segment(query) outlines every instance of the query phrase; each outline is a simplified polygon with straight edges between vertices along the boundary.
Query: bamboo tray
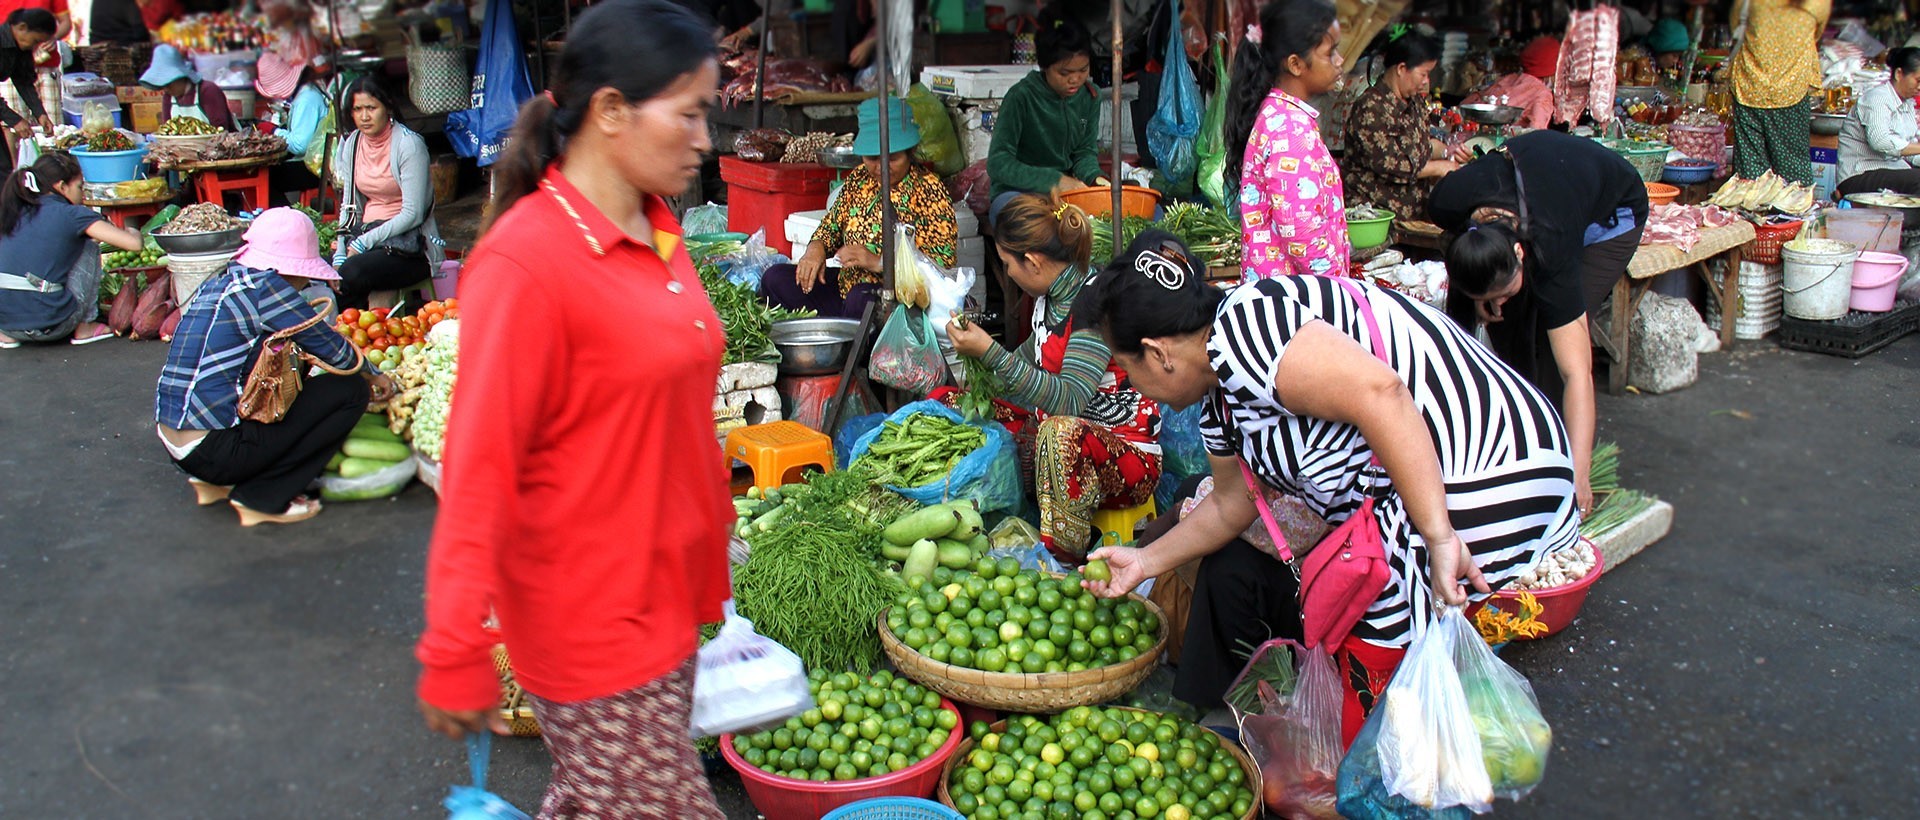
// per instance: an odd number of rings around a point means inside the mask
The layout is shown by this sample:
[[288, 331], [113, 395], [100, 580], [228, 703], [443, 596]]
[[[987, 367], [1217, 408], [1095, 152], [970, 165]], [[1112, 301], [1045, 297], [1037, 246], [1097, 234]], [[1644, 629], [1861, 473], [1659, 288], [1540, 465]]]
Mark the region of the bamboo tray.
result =
[[156, 166], [169, 170], [188, 172], [237, 169], [264, 166], [277, 163], [289, 156], [283, 151], [279, 154], [208, 161], [191, 161], [168, 166]]
[[178, 193], [170, 189], [163, 193], [144, 197], [113, 199], [100, 199], [84, 198], [82, 204], [89, 207], [133, 207], [166, 203], [172, 201]]
[[1158, 639], [1149, 650], [1121, 663], [1075, 672], [1043, 673], [991, 672], [935, 661], [905, 645], [887, 626], [885, 609], [877, 618], [882, 645], [896, 669], [917, 682], [953, 700], [982, 707], [1033, 714], [1057, 712], [1078, 706], [1100, 704], [1132, 691], [1151, 673], [1169, 642], [1170, 623], [1161, 607], [1134, 592], [1127, 597], [1141, 603], [1159, 619]]
[[[1258, 820], [1264, 809], [1261, 774], [1256, 764], [1244, 749], [1209, 729], [1208, 734], [1239, 763], [1245, 777], [1244, 785], [1251, 795], [1249, 810], [1241, 816], [1241, 820]], [[953, 771], [957, 766], [966, 765], [966, 761], [976, 744], [972, 738], [963, 735], [963, 739], [943, 767], [936, 795], [940, 803], [950, 808], [956, 808], [950, 793], [949, 785]], [[994, 733], [1004, 732], [1008, 722], [1003, 719], [992, 724], [990, 728]], [[1107, 707], [1124, 711], [1158, 715], [1150, 711], [1131, 707]]]

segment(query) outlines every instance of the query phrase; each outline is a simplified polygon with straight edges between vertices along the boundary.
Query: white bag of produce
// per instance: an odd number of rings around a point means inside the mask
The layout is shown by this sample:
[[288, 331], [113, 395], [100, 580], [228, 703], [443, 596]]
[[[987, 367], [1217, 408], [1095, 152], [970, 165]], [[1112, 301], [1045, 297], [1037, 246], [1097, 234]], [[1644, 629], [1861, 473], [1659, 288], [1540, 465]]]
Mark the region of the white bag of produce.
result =
[[415, 479], [418, 469], [416, 457], [411, 456], [373, 473], [350, 478], [324, 474], [319, 480], [321, 498], [326, 501], [350, 501], [386, 498], [398, 494], [409, 483]]
[[731, 599], [724, 604], [725, 620], [719, 634], [699, 650], [697, 672], [692, 701], [690, 736], [694, 738], [744, 732], [784, 721], [814, 706], [803, 663], [798, 656], [779, 643], [756, 633], [751, 622], [737, 614]]
[[1423, 629], [1416, 627], [1415, 640], [1376, 708], [1384, 714], [1376, 742], [1380, 771], [1387, 790], [1423, 809], [1432, 810], [1463, 806], [1479, 814], [1489, 812], [1495, 793], [1482, 755], [1481, 740], [1455, 664], [1455, 653], [1463, 649], [1458, 643], [1482, 640], [1457, 608], [1447, 608]]

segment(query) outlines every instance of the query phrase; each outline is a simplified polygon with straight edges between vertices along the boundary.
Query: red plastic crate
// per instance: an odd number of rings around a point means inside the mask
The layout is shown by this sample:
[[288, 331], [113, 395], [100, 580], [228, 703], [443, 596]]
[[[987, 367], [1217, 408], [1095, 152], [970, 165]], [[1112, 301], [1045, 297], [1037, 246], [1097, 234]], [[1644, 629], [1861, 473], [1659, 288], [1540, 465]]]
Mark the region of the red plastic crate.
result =
[[750, 234], [764, 230], [767, 246], [792, 256], [792, 250], [785, 236], [785, 221], [792, 213], [823, 209], [837, 171], [822, 165], [807, 163], [758, 163], [743, 161], [731, 155], [719, 158], [722, 179], [728, 184], [728, 230]]

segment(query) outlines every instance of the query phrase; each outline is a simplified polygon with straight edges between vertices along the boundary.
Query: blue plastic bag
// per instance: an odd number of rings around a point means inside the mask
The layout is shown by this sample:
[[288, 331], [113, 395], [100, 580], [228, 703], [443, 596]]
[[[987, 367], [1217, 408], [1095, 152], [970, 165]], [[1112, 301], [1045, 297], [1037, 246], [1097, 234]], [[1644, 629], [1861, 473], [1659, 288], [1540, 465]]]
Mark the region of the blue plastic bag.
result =
[[1198, 403], [1183, 409], [1176, 409], [1163, 403], [1159, 405], [1162, 422], [1158, 441], [1162, 449], [1162, 477], [1156, 489], [1155, 500], [1160, 510], [1174, 509], [1175, 497], [1180, 486], [1191, 477], [1210, 473], [1211, 469], [1200, 430], [1202, 406]]
[[[1022, 501], [1017, 451], [1011, 434], [999, 423], [989, 421], [972, 425], [983, 429], [987, 442], [961, 459], [946, 477], [922, 486], [909, 488], [889, 485], [888, 489], [920, 504], [929, 505], [960, 499], [973, 500], [982, 513], [1011, 509]], [[914, 414], [936, 415], [963, 424], [969, 423], [962, 415], [938, 401], [925, 400], [907, 404], [887, 417], [886, 421], [903, 422]], [[884, 428], [876, 426], [857, 438], [851, 452], [854, 462], [864, 455]]]
[[1147, 127], [1148, 147], [1159, 165], [1161, 176], [1174, 192], [1189, 190], [1194, 183], [1198, 162], [1196, 142], [1204, 116], [1202, 94], [1187, 58], [1182, 32], [1179, 0], [1173, 0], [1170, 13], [1172, 19], [1164, 58], [1160, 97], [1156, 110]]
[[860, 439], [869, 432], [881, 428], [887, 417], [885, 413], [873, 413], [842, 422], [841, 428], [835, 436], [835, 455], [837, 468], [844, 469], [850, 465], [853, 457], [853, 449]]
[[478, 64], [472, 80], [472, 96], [469, 109], [448, 115], [444, 130], [458, 156], [477, 159], [479, 167], [487, 167], [497, 159], [518, 116], [520, 106], [534, 95], [515, 22], [511, 0], [489, 0], [485, 11]]
[[474, 782], [472, 786], [452, 786], [450, 795], [443, 801], [443, 806], [450, 812], [448, 820], [530, 820], [528, 816], [485, 788], [485, 780], [491, 744], [491, 733], [485, 731], [466, 735], [468, 758]]

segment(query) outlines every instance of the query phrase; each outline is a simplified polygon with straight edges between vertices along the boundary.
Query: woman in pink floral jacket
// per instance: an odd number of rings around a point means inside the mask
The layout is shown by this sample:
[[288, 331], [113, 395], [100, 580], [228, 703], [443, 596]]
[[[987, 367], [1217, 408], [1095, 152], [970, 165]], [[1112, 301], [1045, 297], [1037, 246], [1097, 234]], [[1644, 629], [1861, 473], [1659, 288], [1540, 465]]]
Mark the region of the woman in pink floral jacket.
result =
[[1318, 111], [1304, 101], [1338, 86], [1344, 61], [1336, 49], [1341, 33], [1334, 7], [1325, 0], [1274, 0], [1262, 10], [1259, 25], [1248, 29], [1247, 39], [1236, 55], [1232, 82], [1237, 106], [1230, 112], [1229, 133], [1243, 136], [1245, 146], [1237, 172], [1243, 225], [1243, 280], [1250, 281], [1291, 274], [1345, 275], [1349, 258], [1341, 174], [1319, 134]]

